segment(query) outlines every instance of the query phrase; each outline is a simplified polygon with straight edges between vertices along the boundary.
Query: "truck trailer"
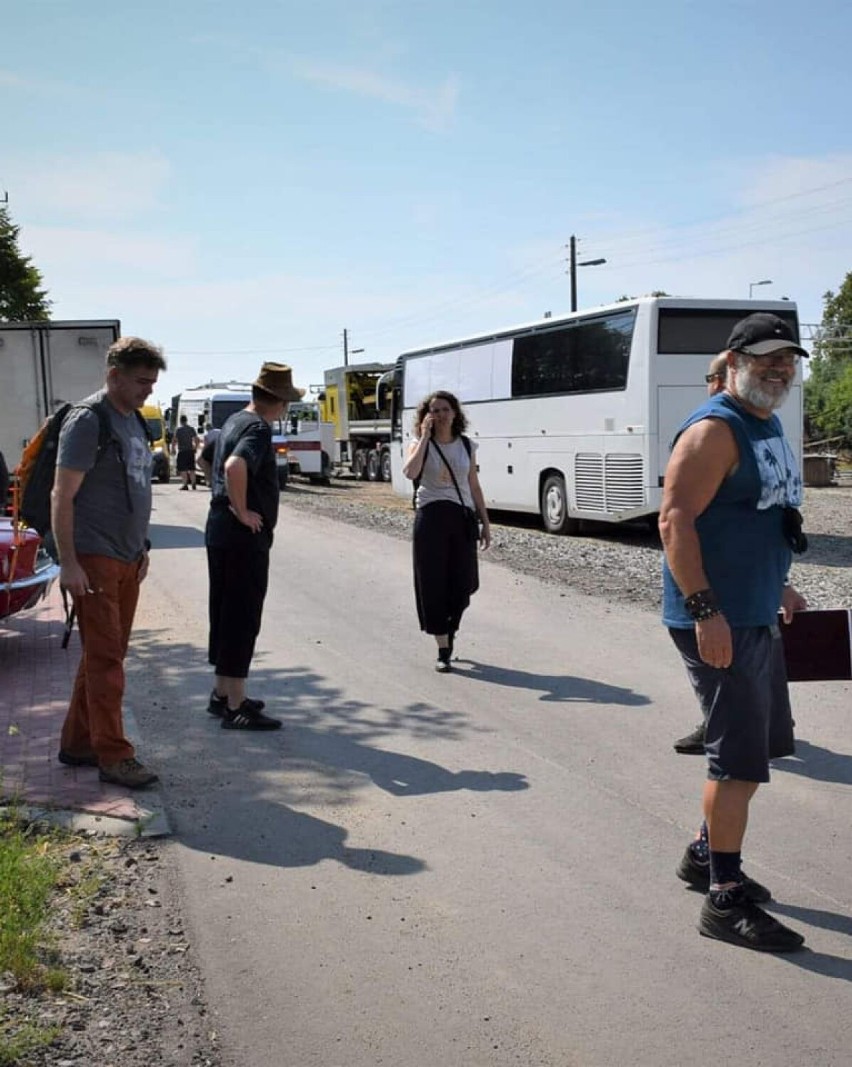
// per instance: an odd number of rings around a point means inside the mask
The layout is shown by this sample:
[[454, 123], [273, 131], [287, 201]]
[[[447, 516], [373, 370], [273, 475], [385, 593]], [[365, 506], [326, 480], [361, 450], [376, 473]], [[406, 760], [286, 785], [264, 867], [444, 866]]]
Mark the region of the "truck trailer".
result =
[[65, 403], [82, 400], [102, 388], [105, 381], [106, 351], [120, 336], [119, 320], [76, 320], [9, 323], [0, 323], [0, 449], [10, 470], [17, 466], [25, 445], [46, 419]]
[[380, 380], [394, 369], [392, 364], [365, 363], [338, 367], [324, 371], [324, 388], [319, 397], [322, 420], [334, 424], [334, 453], [332, 457], [333, 473], [350, 473], [357, 478], [374, 481], [391, 481], [390, 446], [391, 424], [389, 402], [384, 401], [384, 391], [379, 388]]

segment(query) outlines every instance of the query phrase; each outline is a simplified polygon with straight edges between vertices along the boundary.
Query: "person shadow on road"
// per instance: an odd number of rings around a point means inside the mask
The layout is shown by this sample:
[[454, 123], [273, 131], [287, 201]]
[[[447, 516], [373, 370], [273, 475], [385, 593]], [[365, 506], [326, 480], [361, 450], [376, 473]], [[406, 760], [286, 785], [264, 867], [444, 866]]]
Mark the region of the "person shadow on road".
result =
[[456, 671], [456, 676], [503, 686], [542, 692], [541, 700], [547, 702], [569, 702], [610, 704], [630, 706], [645, 706], [651, 703], [650, 697], [629, 689], [590, 679], [569, 675], [545, 675], [480, 663], [470, 660], [458, 660], [453, 663], [462, 668]]

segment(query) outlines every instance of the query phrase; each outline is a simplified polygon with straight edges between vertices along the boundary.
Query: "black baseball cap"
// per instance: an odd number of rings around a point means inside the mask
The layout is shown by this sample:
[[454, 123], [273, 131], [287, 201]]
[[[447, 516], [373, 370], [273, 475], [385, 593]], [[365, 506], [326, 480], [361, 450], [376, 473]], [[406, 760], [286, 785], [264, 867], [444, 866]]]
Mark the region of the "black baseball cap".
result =
[[790, 325], [779, 316], [766, 312], [756, 312], [741, 320], [735, 325], [727, 343], [727, 349], [757, 356], [770, 354], [779, 351], [792, 349], [804, 357], [809, 358], [809, 352], [799, 345]]

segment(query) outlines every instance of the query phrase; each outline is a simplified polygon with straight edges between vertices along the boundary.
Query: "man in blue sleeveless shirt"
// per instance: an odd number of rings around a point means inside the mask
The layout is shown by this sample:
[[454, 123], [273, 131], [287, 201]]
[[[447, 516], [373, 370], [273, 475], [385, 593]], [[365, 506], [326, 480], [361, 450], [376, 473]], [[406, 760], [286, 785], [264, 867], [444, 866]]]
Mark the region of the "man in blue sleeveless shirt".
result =
[[665, 481], [659, 524], [665, 550], [663, 618], [682, 657], [705, 716], [708, 776], [703, 795], [704, 823], [676, 872], [695, 887], [707, 890], [699, 925], [700, 934], [754, 949], [779, 952], [798, 949], [805, 940], [757, 906], [772, 895], [741, 870], [741, 851], [751, 799], [760, 783], [769, 781], [769, 760], [794, 752], [791, 714], [782, 657], [772, 654], [773, 642], [781, 640], [776, 623], [779, 608], [787, 621], [807, 604], [787, 582], [792, 546], [801, 549], [795, 533], [803, 487], [796, 462], [775, 411], [787, 399], [800, 357], [809, 354], [798, 345], [790, 327], [775, 314], [756, 313], [737, 323], [727, 343], [727, 388], [693, 412], [677, 433]]

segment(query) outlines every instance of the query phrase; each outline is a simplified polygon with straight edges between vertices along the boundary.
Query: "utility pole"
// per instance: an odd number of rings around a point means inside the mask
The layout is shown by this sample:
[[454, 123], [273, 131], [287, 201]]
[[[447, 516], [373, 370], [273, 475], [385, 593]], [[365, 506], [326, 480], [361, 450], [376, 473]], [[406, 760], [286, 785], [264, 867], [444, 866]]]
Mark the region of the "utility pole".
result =
[[349, 354], [353, 355], [365, 352], [364, 348], [349, 349], [348, 340], [348, 330], [344, 327], [343, 334], [344, 367], [349, 365]]
[[570, 308], [572, 312], [577, 312], [577, 284], [576, 279], [578, 266], [594, 266], [606, 263], [606, 258], [598, 258], [577, 263], [576, 240], [576, 236], [572, 235], [568, 246], [569, 250], [569, 268], [568, 272], [570, 280]]

